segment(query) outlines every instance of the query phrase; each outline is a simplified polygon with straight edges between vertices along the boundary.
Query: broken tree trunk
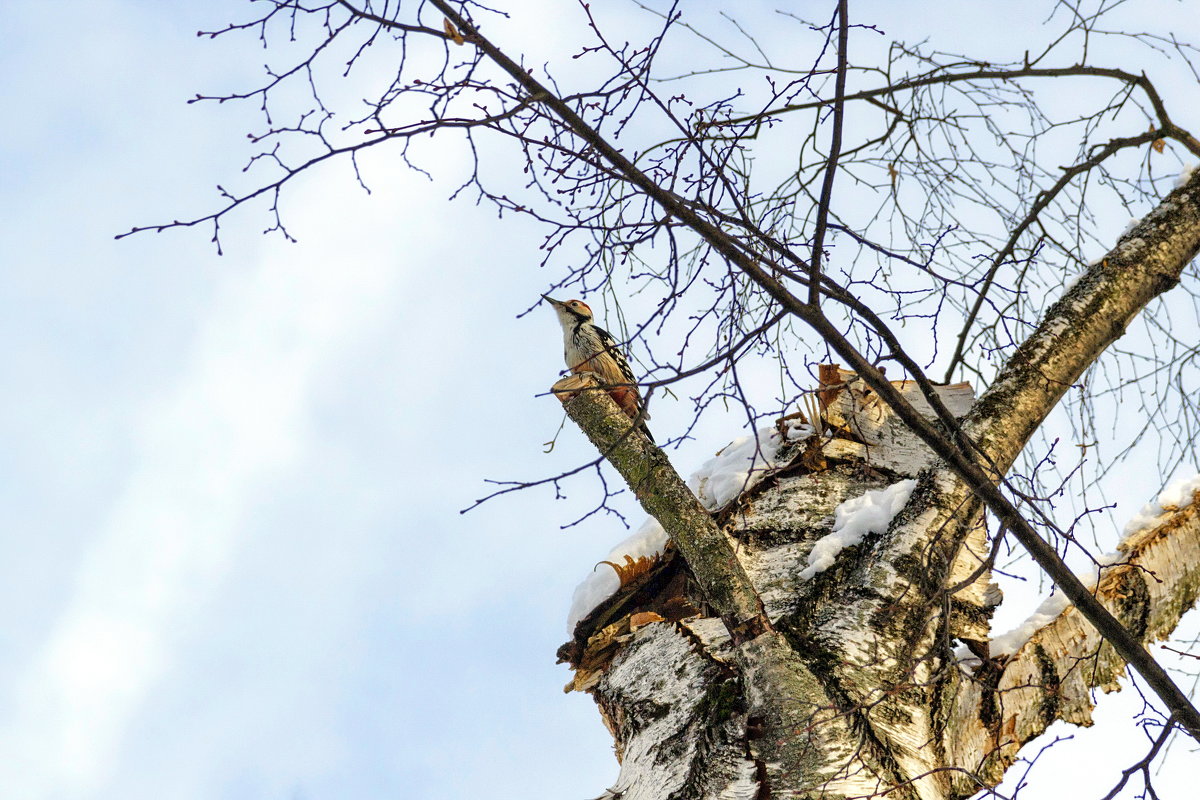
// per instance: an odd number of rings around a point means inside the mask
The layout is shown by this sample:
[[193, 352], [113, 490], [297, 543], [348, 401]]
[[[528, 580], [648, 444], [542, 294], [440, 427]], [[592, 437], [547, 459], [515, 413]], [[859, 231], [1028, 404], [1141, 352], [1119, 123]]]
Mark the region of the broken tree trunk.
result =
[[[578, 669], [573, 687], [591, 691], [615, 740], [622, 773], [606, 797], [649, 798], [863, 797], [884, 793], [896, 798], [964, 798], [998, 782], [1021, 746], [1057, 718], [1080, 723], [1089, 719], [1091, 687], [1112, 688], [1124, 665], [1072, 608], [1067, 610], [1011, 655], [991, 659], [985, 650], [990, 612], [999, 599], [987, 568], [988, 547], [977, 504], [869, 388], [849, 372], [824, 372], [821, 430], [791, 441], [781, 425], [778, 445], [732, 503], [711, 510], [688, 504], [687, 521], [670, 522], [682, 484], [662, 453], [637, 434], [604, 392], [584, 391], [566, 398], [567, 410], [661, 519], [679, 553], [705, 547], [724, 555], [707, 561], [668, 555], [582, 621], [561, 654]], [[1124, 542], [1124, 560], [1105, 569], [1096, 595], [1146, 642], [1165, 636], [1196, 599], [1200, 578], [1200, 512], [1194, 504]], [[868, 531], [857, 544], [827, 553], [838, 505], [871, 492], [892, 491], [907, 480], [908, 502], [885, 530]], [[709, 590], [713, 576], [729, 570], [731, 556], [766, 617], [751, 627], [723, 610], [728, 601]], [[967, 386], [940, 387], [939, 395], [955, 416], [967, 414], [973, 399]], [[929, 412], [914, 385], [901, 381], [893, 385], [923, 413]], [[955, 654], [954, 640], [968, 642], [977, 655]], [[793, 692], [780, 709], [781, 692]], [[1163, 582], [1146, 579], [1146, 568]]]

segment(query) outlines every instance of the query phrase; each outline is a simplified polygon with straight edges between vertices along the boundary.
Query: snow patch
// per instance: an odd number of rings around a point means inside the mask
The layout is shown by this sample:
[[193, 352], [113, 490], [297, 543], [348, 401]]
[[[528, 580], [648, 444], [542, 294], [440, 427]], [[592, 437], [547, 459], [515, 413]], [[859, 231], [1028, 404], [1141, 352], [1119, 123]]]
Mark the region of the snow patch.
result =
[[[730, 443], [691, 475], [686, 484], [709, 511], [721, 508], [763, 477], [769, 471], [783, 465], [775, 459], [783, 443], [774, 425], [759, 429], [754, 436], [744, 436]], [[572, 637], [577, 624], [619, 589], [619, 580], [615, 572], [606, 565], [601, 564], [575, 589], [568, 615], [568, 632]], [[666, 532], [655, 519], [649, 518], [635, 533], [613, 548], [604, 560], [623, 564], [625, 554], [634, 558], [662, 554], [668, 540]], [[786, 421], [785, 434], [788, 442], [801, 440], [813, 434], [814, 428], [796, 419]]]
[[[1064, 286], [1063, 293], [1065, 294], [1075, 287], [1078, 283], [1087, 273], [1085, 272], [1079, 272], [1068, 276], [1064, 282]], [[1089, 264], [1089, 266], [1093, 266], [1095, 262], [1093, 264]]]
[[[997, 637], [992, 638], [989, 652], [994, 657], [1006, 657], [1015, 654], [1038, 630], [1054, 621], [1060, 614], [1072, 605], [1066, 595], [1056, 589], [1054, 593], [1041, 604], [1035, 612], [1018, 627]], [[1102, 555], [1096, 558], [1088, 574], [1078, 571], [1074, 574], [1085, 587], [1091, 591], [1097, 584], [1103, 569], [1123, 561], [1125, 555], [1119, 551]]]
[[[602, 602], [613, 595], [621, 585], [616, 572], [608, 565], [598, 563], [592, 572], [574, 591], [568, 617], [567, 633], [572, 637], [577, 624]], [[659, 555], [663, 552], [668, 541], [668, 536], [658, 521], [651, 516], [635, 532], [613, 548], [604, 560], [624, 564], [624, 556], [628, 555], [634, 559]]]
[[953, 649], [952, 656], [956, 664], [968, 675], [974, 675], [975, 673], [982, 664], [982, 660], [970, 650], [968, 646], [960, 641], [956, 640], [957, 643]]
[[816, 541], [808, 556], [808, 566], [801, 573], [801, 578], [807, 580], [832, 566], [842, 549], [859, 544], [867, 533], [884, 533], [896, 515], [908, 501], [916, 484], [916, 479], [907, 479], [879, 490], [870, 490], [858, 497], [844, 501], [835, 508], [835, 522], [831, 533]]
[[795, 441], [804, 439], [811, 435], [815, 432], [812, 426], [806, 423], [801, 422], [798, 420], [789, 420], [786, 424], [786, 437], [788, 441]]
[[1174, 186], [1176, 189], [1185, 185], [1200, 166], [1200, 161], [1181, 171], [1176, 180]]
[[991, 640], [989, 652], [992, 657], [1006, 657], [1015, 654], [1029, 639], [1036, 631], [1054, 621], [1071, 603], [1062, 592], [1056, 592], [1044, 601], [1032, 615], [1016, 628]]
[[1127, 537], [1141, 530], [1153, 527], [1160, 521], [1160, 517], [1167, 513], [1188, 507], [1192, 503], [1193, 495], [1200, 487], [1200, 474], [1190, 476], [1174, 481], [1161, 491], [1155, 500], [1147, 503], [1126, 525], [1122, 534]]
[[[693, 473], [687, 482], [689, 487], [708, 510], [717, 510], [738, 496], [766, 472], [779, 466], [774, 459], [783, 443], [774, 426], [760, 428], [754, 436], [743, 436], [733, 441]], [[812, 434], [814, 430], [808, 425], [791, 420], [786, 431], [788, 441], [802, 439]]]
[[[1188, 507], [1192, 503], [1194, 493], [1200, 489], [1200, 473], [1174, 481], [1161, 491], [1155, 500], [1147, 504], [1124, 527], [1123, 538], [1160, 524], [1162, 515]], [[994, 656], [1011, 656], [1027, 643], [1030, 637], [1040, 629], [1052, 622], [1072, 604], [1061, 591], [1056, 591], [1024, 622], [1016, 628], [992, 639], [990, 653]], [[1114, 552], [1102, 556], [1096, 559], [1088, 574], [1075, 573], [1088, 590], [1096, 586], [1103, 568], [1122, 562], [1124, 553]]]

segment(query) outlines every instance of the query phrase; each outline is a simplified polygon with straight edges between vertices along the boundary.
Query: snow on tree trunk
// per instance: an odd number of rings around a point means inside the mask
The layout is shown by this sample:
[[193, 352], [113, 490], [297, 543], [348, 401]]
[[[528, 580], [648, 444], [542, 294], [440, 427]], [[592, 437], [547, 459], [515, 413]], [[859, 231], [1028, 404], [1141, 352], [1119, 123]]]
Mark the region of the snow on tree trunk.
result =
[[[988, 549], [977, 506], [935, 461], [853, 375], [842, 371], [825, 413], [827, 433], [792, 442], [781, 431], [771, 470], [759, 474], [758, 483], [714, 515], [722, 533], [761, 598], [772, 631], [735, 646], [726, 621], [712, 613], [688, 569], [672, 550], [647, 574], [626, 585], [579, 624], [575, 640], [560, 652], [578, 671], [572, 687], [591, 691], [616, 742], [621, 774], [606, 798], [757, 798], [765, 785], [773, 797], [799, 797], [816, 790], [828, 798], [868, 796], [887, 791], [892, 797], [964, 798], [998, 782], [1022, 745], [1057, 718], [1084, 724], [1090, 719], [1090, 687], [1113, 688], [1124, 666], [1076, 611], [1068, 607], [1013, 654], [983, 661], [953, 648], [955, 638], [984, 643], [991, 610], [1000, 598], [983, 563]], [[1134, 532], [1120, 547], [1124, 558], [1104, 571], [1096, 595], [1147, 641], [1167, 635], [1200, 590], [1200, 502], [1160, 518], [1152, 529]], [[764, 678], [755, 670], [754, 643], [773, 632], [790, 642], [789, 654], [804, 665], [793, 687], [806, 724], [781, 730], [755, 708]], [[598, 409], [616, 439], [630, 442], [628, 421], [603, 393], [589, 392], [567, 401], [568, 411], [578, 420], [585, 405]], [[814, 547], [833, 536], [858, 525], [822, 571], [811, 571]], [[957, 416], [966, 413], [972, 399], [967, 386], [941, 387], [943, 399]], [[879, 517], [888, 493], [908, 492], [912, 498], [893, 520]], [[964, 546], [956, 552], [941, 545], [962, 535]], [[916, 388], [897, 382], [906, 395]], [[784, 753], [785, 762], [763, 756]]]

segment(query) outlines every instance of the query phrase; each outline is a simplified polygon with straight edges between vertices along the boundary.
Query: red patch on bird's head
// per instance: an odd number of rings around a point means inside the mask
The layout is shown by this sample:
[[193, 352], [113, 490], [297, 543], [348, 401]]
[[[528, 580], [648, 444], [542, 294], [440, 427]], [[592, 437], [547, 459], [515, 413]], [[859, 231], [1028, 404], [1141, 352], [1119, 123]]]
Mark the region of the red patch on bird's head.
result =
[[581, 300], [574, 299], [563, 304], [566, 306], [577, 312], [591, 315], [592, 313], [590, 306]]

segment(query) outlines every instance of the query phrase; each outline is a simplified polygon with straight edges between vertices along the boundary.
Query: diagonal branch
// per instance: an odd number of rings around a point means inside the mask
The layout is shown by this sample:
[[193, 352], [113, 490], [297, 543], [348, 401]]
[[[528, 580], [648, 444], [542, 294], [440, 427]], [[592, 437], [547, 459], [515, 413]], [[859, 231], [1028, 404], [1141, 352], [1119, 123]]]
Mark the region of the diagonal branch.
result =
[[1004, 472], [1032, 434], [1071, 386], [1104, 350], [1125, 332], [1127, 326], [1149, 301], [1178, 284], [1183, 269], [1200, 253], [1200, 169], [1124, 235], [1107, 255], [1092, 265], [1048, 312], [1038, 328], [1018, 347], [977, 405], [966, 426], [970, 435]]
[[596, 391], [598, 384], [593, 378], [569, 376], [554, 386], [556, 394], [568, 390], [576, 393], [564, 402], [566, 411], [627, 482], [647, 512], [659, 520], [692, 569], [705, 597], [725, 622], [736, 645], [772, 627], [763, 610], [761, 600], [737, 555], [708, 512], [672, 467], [665, 453], [643, 436], [631, 434], [631, 423], [604, 391]]
[[845, 759], [830, 743], [838, 737], [811, 736], [814, 728], [845, 729], [850, 723], [839, 715], [817, 676], [805, 666], [785, 637], [771, 625], [760, 597], [726, 535], [674, 469], [665, 453], [633, 430], [633, 424], [595, 380], [584, 376], [571, 376], [556, 385], [556, 393], [567, 387], [574, 393], [563, 402], [567, 412], [628, 483], [645, 510], [659, 521], [690, 567], [706, 599], [720, 617], [729, 632], [751, 706], [751, 716], [763, 722], [768, 733], [755, 745], [771, 770], [783, 765], [802, 765], [801, 775], [821, 776], [830, 763], [842, 765]]

